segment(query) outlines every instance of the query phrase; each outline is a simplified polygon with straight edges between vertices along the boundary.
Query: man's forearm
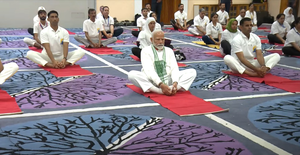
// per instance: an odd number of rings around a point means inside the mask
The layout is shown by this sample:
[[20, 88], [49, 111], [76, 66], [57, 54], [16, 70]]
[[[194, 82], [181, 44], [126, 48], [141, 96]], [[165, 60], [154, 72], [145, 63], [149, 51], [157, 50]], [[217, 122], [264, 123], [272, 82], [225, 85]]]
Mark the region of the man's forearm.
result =
[[91, 37], [87, 34], [85, 35], [88, 41], [93, 45], [94, 44], [90, 38]]
[[247, 60], [245, 58], [241, 60], [240, 60], [245, 66], [253, 70], [253, 71], [257, 71], [257, 68], [253, 65]]
[[112, 36], [114, 35], [114, 26], [112, 24], [110, 27], [110, 31]]
[[201, 26], [196, 26], [196, 27], [198, 30], [199, 31], [203, 33], [205, 33], [204, 27], [203, 29]]
[[257, 51], [256, 53], [258, 53], [256, 55], [258, 56], [256, 56], [258, 61], [261, 66], [265, 66], [265, 61], [263, 55], [261, 51]]
[[69, 43], [68, 42], [64, 42], [63, 45], [63, 52], [64, 58], [67, 58], [68, 54], [68, 47]]

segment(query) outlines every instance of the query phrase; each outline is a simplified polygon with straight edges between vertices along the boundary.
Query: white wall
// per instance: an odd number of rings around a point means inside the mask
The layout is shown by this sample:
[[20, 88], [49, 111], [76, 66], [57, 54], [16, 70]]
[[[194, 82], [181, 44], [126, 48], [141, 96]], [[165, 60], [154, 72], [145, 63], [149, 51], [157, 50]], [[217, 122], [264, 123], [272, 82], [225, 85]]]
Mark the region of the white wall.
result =
[[82, 24], [85, 19], [87, 19], [88, 13], [88, 8], [95, 8], [95, 0], [0, 0], [0, 22], [1, 20], [0, 28], [26, 28], [33, 27], [33, 17], [37, 14], [37, 10], [39, 6], [44, 6], [47, 12], [51, 10], [55, 10], [58, 11], [60, 20], [59, 25], [66, 28], [78, 28], [82, 27]]

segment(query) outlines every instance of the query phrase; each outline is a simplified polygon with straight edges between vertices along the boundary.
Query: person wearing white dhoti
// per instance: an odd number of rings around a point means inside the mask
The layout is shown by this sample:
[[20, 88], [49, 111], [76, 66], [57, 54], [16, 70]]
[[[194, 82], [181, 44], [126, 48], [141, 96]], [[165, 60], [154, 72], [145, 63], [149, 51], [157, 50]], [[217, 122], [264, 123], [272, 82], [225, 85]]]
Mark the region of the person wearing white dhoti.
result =
[[41, 42], [44, 48], [43, 49], [41, 53], [40, 53], [33, 51], [28, 51], [27, 55], [26, 57], [36, 63], [43, 66], [54, 68], [64, 68], [68, 65], [72, 65], [77, 61], [83, 57], [85, 53], [82, 49], [79, 49], [72, 52], [68, 52], [69, 39], [69, 35], [68, 31], [58, 25], [59, 20], [57, 11], [52, 10], [48, 14], [48, 21], [50, 22], [50, 26], [49, 26], [43, 30], [42, 31], [40, 35], [41, 39]]
[[261, 48], [261, 41], [259, 37], [255, 34], [251, 33], [252, 29], [251, 25], [252, 23], [251, 19], [246, 17], [247, 18], [242, 19], [240, 23], [240, 27], [241, 31], [233, 40], [231, 44], [232, 45], [231, 54], [232, 55], [227, 55], [223, 58], [225, 63], [233, 72], [242, 74], [246, 74], [250, 76], [260, 77], [264, 77], [267, 72], [271, 69], [279, 62], [280, 58], [279, 54], [275, 53], [264, 57], [263, 56]]
[[86, 47], [93, 48], [98, 48], [107, 46], [109, 44], [114, 43], [118, 40], [117, 39], [116, 37], [112, 37], [105, 40], [101, 40], [102, 38], [101, 30], [102, 32], [104, 29], [100, 19], [97, 19], [96, 21], [96, 10], [94, 9], [89, 9], [88, 11], [89, 19], [85, 20], [83, 23], [83, 30], [85, 33], [85, 38], [75, 34], [74, 39], [80, 43], [84, 44]]
[[203, 8], [202, 7], [199, 11], [199, 15], [195, 16], [193, 21], [194, 23], [194, 28], [191, 28], [191, 27], [187, 30], [192, 34], [198, 36], [206, 35], [206, 27], [209, 22], [209, 19], [206, 15], [205, 17], [206, 10]]
[[179, 70], [174, 54], [173, 50], [167, 47], [164, 47], [164, 31], [153, 31], [151, 39], [152, 43], [153, 44], [149, 46], [142, 49], [141, 55], [142, 71], [129, 71], [128, 76], [129, 80], [136, 86], [140, 88], [145, 92], [152, 92], [160, 94], [171, 95], [175, 95], [179, 91], [187, 91], [190, 87], [196, 76], [196, 72], [195, 69], [190, 69], [179, 71]]
[[34, 24], [33, 31], [34, 35], [34, 39], [31, 39], [26, 37], [22, 40], [29, 46], [33, 46], [38, 48], [42, 48], [41, 42], [40, 39], [40, 35], [41, 31], [47, 27], [48, 27], [49, 23], [46, 19], [47, 14], [45, 10], [39, 10], [38, 12], [38, 16], [40, 20], [40, 21]]
[[11, 77], [18, 71], [19, 67], [16, 63], [13, 62], [6, 64], [3, 65], [0, 59], [0, 85], [4, 83], [5, 81]]

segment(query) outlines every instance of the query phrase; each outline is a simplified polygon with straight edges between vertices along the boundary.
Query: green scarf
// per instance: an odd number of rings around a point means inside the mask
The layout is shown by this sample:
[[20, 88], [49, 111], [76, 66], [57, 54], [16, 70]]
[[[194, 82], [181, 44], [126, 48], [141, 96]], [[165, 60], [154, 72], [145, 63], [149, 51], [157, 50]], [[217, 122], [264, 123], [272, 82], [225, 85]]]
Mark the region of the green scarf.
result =
[[236, 33], [237, 31], [237, 29], [233, 30], [231, 27], [231, 26], [234, 21], [238, 21], [237, 20], [233, 18], [231, 19], [230, 19], [226, 27], [226, 28], [229, 32]]
[[167, 77], [166, 66], [166, 58], [165, 47], [163, 50], [163, 60], [159, 60], [157, 52], [153, 45], [151, 45], [154, 56], [154, 64], [156, 72], [163, 83], [166, 84]]

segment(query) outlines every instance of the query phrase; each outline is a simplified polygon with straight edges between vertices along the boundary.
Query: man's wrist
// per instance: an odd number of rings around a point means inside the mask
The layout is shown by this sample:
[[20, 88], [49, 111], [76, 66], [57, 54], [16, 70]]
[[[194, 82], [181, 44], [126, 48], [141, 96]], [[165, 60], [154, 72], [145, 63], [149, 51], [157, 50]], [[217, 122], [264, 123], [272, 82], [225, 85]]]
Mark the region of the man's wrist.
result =
[[164, 82], [162, 82], [161, 81], [158, 85], [160, 88], [163, 83]]

